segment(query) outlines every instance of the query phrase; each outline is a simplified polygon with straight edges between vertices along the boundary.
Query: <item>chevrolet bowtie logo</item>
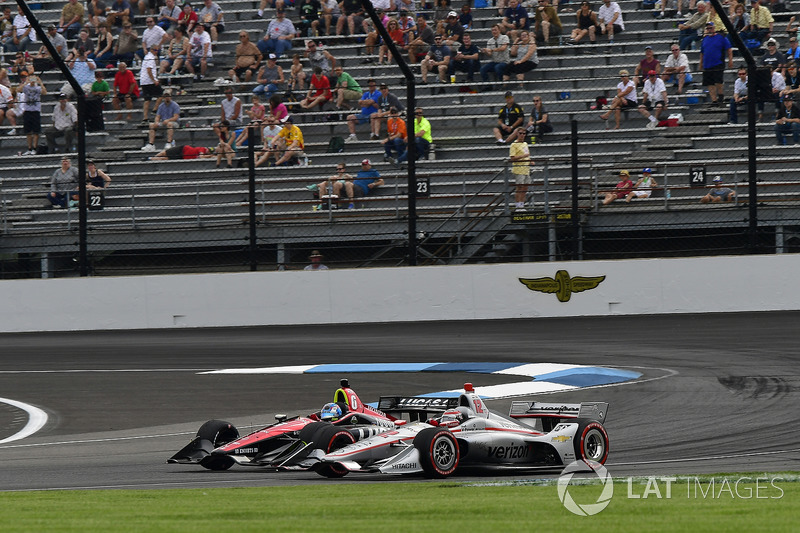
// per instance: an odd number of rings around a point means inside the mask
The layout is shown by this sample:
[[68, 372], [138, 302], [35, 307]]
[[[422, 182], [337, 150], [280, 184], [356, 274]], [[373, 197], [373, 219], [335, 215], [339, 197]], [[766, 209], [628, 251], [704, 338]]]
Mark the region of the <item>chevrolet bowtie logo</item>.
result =
[[562, 436], [557, 436], [550, 439], [554, 442], [558, 442], [562, 443], [570, 440], [572, 436], [560, 435]]
[[571, 294], [593, 289], [597, 287], [605, 278], [605, 276], [584, 277], [576, 276], [571, 278], [566, 270], [560, 270], [556, 272], [555, 278], [546, 277], [534, 278], [519, 278], [519, 281], [531, 290], [546, 293], [555, 293], [560, 302], [566, 302], [570, 300]]

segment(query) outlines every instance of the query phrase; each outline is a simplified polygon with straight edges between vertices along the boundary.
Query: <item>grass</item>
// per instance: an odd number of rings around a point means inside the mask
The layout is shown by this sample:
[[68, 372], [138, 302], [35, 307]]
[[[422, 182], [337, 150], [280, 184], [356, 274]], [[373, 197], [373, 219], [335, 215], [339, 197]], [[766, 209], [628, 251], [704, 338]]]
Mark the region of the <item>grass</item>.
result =
[[[568, 512], [560, 502], [555, 485], [538, 482], [430, 483], [333, 484], [322, 480], [319, 485], [290, 487], [161, 490], [42, 491], [0, 493], [0, 532], [24, 532], [95, 531], [114, 532], [228, 531], [373, 532], [529, 532], [543, 529], [559, 531], [587, 530], [621, 532], [664, 531], [686, 532], [797, 531], [797, 518], [800, 514], [800, 484], [796, 473], [781, 476], [774, 484], [761, 480], [758, 500], [755, 482], [739, 483], [737, 496], [734, 481], [743, 475], [755, 479], [756, 474], [728, 475], [724, 477], [681, 478], [672, 483], [671, 498], [666, 499], [666, 483], [653, 481], [648, 490], [647, 479], [634, 478], [629, 489], [627, 480], [615, 480], [614, 495], [607, 508], [595, 516], [581, 517]], [[577, 503], [594, 503], [602, 490], [598, 484], [569, 485], [569, 494]], [[628, 498], [629, 491], [641, 498]], [[656, 499], [654, 489], [663, 496]]]

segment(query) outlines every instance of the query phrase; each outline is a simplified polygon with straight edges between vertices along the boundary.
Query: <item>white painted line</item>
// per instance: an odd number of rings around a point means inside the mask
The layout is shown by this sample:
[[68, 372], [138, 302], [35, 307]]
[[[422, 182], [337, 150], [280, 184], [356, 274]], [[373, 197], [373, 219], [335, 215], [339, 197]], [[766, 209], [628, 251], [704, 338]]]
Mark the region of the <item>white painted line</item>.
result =
[[302, 374], [308, 370], [321, 366], [318, 364], [312, 365], [288, 366], [259, 368], [242, 368], [226, 369], [200, 372], [200, 374]]
[[210, 370], [203, 368], [199, 369], [193, 368], [187, 368], [177, 369], [172, 368], [168, 369], [74, 369], [52, 370], [6, 370], [0, 371], [0, 374], [39, 374], [82, 373], [142, 373], [165, 372], [189, 372], [196, 373]]
[[37, 432], [46, 424], [48, 417], [44, 411], [34, 406], [13, 400], [4, 398], [0, 398], [0, 403], [4, 403], [22, 409], [28, 413], [28, 422], [20, 431], [13, 435], [4, 439], [0, 440], [0, 444], [11, 442], [25, 438]]

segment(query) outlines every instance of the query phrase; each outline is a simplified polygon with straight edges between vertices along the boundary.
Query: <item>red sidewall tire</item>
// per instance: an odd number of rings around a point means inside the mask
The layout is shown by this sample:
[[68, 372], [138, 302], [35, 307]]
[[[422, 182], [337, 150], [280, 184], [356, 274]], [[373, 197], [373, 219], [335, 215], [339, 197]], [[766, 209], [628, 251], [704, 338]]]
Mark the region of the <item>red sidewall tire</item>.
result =
[[445, 477], [451, 475], [456, 469], [460, 461], [460, 452], [457, 440], [450, 431], [437, 428], [429, 428], [420, 432], [414, 440], [414, 445], [419, 451], [421, 466], [426, 474], [433, 477]]
[[[606, 462], [609, 451], [609, 440], [608, 435], [603, 425], [597, 421], [581, 421], [576, 435], [575, 446], [576, 459], [586, 461], [591, 461], [603, 464]], [[594, 449], [595, 453], [591, 452]]]

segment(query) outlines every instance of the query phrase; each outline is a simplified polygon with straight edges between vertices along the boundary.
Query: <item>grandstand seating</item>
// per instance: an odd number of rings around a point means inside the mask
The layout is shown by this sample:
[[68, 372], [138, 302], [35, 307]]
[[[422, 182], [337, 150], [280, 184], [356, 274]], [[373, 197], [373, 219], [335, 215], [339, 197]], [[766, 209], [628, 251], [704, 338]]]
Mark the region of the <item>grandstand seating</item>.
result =
[[[626, 29], [611, 49], [603, 39], [598, 45], [571, 46], [558, 38], [541, 47], [539, 68], [527, 74], [523, 89], [513, 88], [517, 101], [529, 112], [533, 93], [542, 95], [556, 131], [530, 149], [537, 167], [531, 192], [531, 209], [566, 209], [570, 203], [570, 122], [578, 121], [580, 166], [580, 206], [587, 214], [586, 230], [590, 232], [593, 218], [625, 210], [630, 216], [702, 209], [696, 202], [702, 192], [687, 183], [689, 167], [706, 165], [709, 175], [724, 174], [728, 183], [737, 183], [738, 205], [747, 200], [747, 140], [744, 125], [728, 125], [726, 111], [678, 94], [670, 87], [670, 112], [681, 113], [686, 121], [678, 128], [645, 129], [646, 121], [635, 111], [626, 112], [621, 130], [609, 130], [592, 107], [598, 96], [612, 96], [621, 68], [633, 69], [649, 44], [663, 61], [678, 33], [673, 19], [657, 20], [637, 2], [622, 0]], [[331, 108], [294, 115], [306, 139], [307, 166], [256, 168], [258, 217], [261, 223], [292, 225], [294, 243], [337, 238], [336, 230], [320, 230], [333, 222], [385, 224], [388, 234], [401, 234], [405, 223], [407, 180], [405, 171], [383, 162], [381, 145], [368, 139], [367, 126], [358, 127], [359, 143], [348, 143], [343, 154], [325, 153], [331, 135], [348, 135], [344, 120], [330, 120]], [[117, 121], [109, 103], [104, 111], [106, 131], [87, 134], [87, 153], [113, 176], [104, 211], [91, 211], [88, 220], [93, 231], [131, 232], [167, 226], [186, 228], [199, 243], [203, 231], [215, 227], [240, 227], [247, 216], [248, 168], [216, 169], [212, 160], [151, 162], [141, 148], [146, 141], [147, 127], [139, 124], [142, 109], [137, 104], [133, 122]], [[432, 124], [435, 148], [431, 159], [417, 163], [417, 174], [431, 179], [434, 194], [417, 202], [422, 224], [430, 230], [456, 213], [506, 216], [509, 188], [503, 173], [509, 148], [495, 145], [491, 132], [505, 92], [496, 82], [492, 91], [482, 92], [483, 83], [472, 83], [468, 90], [461, 72], [457, 83], [416, 86], [416, 98]], [[29, 233], [59, 235], [76, 228], [77, 212], [51, 209], [43, 196], [61, 154], [18, 157], [25, 148], [24, 135], [4, 135], [9, 126], [0, 126], [0, 159], [4, 168], [0, 189], [2, 234], [18, 237]], [[202, 83], [183, 78], [175, 99], [182, 107], [184, 127], [175, 133], [177, 144], [215, 145], [210, 124], [218, 118], [221, 89], [213, 80], [225, 76], [232, 61], [238, 31], [247, 29], [253, 41], [263, 35], [272, 11], [262, 20], [252, 20], [257, 2], [250, 0], [215, 0], [224, 8], [226, 29], [215, 46], [213, 67]], [[345, 161], [354, 169], [362, 158], [370, 158], [387, 182], [375, 195], [359, 200], [358, 210], [313, 211], [317, 202], [305, 187], [331, 174], [336, 162]], [[775, 146], [769, 111], [758, 127], [759, 157], [772, 163], [758, 172], [764, 197], [797, 205], [800, 189], [784, 171], [793, 168], [794, 148]], [[363, 45], [336, 38], [318, 38], [362, 86], [370, 76], [389, 83], [392, 91], [405, 101], [406, 91], [400, 70], [394, 65], [363, 63]], [[597, 196], [614, 186], [619, 168], [629, 168], [634, 175], [644, 166], [654, 167], [660, 187], [652, 199], [630, 206], [597, 207]], [[473, 40], [482, 45], [489, 36], [489, 26], [498, 19], [495, 8], [474, 9]], [[58, 19], [63, 2], [45, 1], [35, 15], [44, 24]], [[41, 73], [51, 95], [64, 81], [56, 70]], [[253, 84], [237, 84], [234, 91], [247, 105]], [[574, 25], [574, 13], [561, 11], [566, 36]], [[47, 125], [56, 97], [43, 103], [43, 124]], [[693, 71], [697, 72], [698, 51], [687, 51]], [[726, 72], [726, 92], [730, 96], [735, 72]], [[1, 250], [9, 251], [21, 241], [10, 238]], [[733, 206], [720, 206], [731, 211], [730, 220], [742, 219]], [[620, 225], [637, 225], [642, 221], [634, 219]], [[360, 238], [369, 238], [369, 230], [359, 233]], [[288, 70], [288, 60], [279, 62]]]

